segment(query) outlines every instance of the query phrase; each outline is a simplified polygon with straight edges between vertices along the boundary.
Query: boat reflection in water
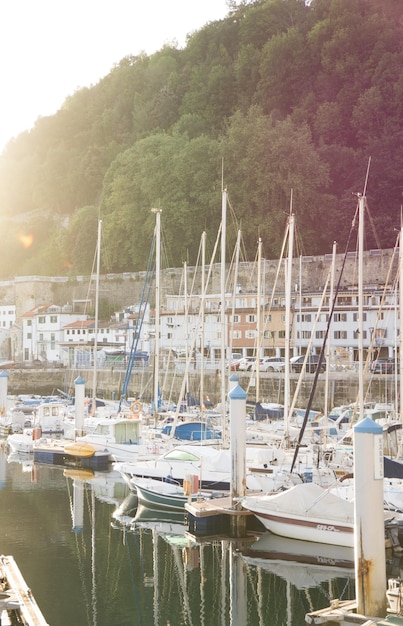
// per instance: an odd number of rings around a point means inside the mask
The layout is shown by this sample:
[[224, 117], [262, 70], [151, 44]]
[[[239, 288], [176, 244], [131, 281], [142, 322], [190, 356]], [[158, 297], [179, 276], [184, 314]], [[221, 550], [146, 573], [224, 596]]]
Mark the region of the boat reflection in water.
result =
[[258, 541], [255, 536], [240, 541], [221, 538], [195, 538], [188, 535], [185, 514], [150, 510], [140, 505], [123, 480], [113, 472], [84, 473], [59, 467], [36, 466], [35, 479], [16, 462], [8, 463], [6, 456], [0, 449], [0, 526], [2, 530], [2, 552], [13, 555], [47, 622], [55, 626], [111, 626], [127, 626], [163, 624], [195, 625], [199, 624], [253, 626], [257, 624], [302, 625], [308, 610], [328, 606], [331, 598], [352, 599], [356, 593], [349, 568], [327, 565], [323, 574], [307, 569], [309, 576], [294, 576], [298, 567], [281, 556], [270, 563], [262, 553], [272, 555], [274, 547], [265, 545], [265, 534]]

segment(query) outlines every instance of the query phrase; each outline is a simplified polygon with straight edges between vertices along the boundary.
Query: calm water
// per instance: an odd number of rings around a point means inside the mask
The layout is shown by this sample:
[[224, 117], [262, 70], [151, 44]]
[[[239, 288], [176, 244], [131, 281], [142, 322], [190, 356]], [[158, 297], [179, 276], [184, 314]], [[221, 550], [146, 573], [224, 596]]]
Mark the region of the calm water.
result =
[[[201, 625], [302, 626], [307, 611], [327, 606], [332, 597], [346, 599], [355, 597], [352, 562], [339, 562], [340, 567], [329, 566], [333, 558], [323, 554], [315, 555], [311, 547], [303, 563], [297, 563], [288, 544], [264, 535], [256, 542], [235, 543], [228, 540], [205, 540], [196, 543], [184, 536], [186, 528], [181, 518], [161, 519], [136, 504], [119, 475], [115, 472], [78, 475], [57, 467], [37, 466], [28, 461], [13, 461], [0, 447], [0, 554], [13, 555], [50, 626], [126, 626], [148, 625], [195, 626]], [[273, 550], [281, 553], [276, 559], [268, 558]]]

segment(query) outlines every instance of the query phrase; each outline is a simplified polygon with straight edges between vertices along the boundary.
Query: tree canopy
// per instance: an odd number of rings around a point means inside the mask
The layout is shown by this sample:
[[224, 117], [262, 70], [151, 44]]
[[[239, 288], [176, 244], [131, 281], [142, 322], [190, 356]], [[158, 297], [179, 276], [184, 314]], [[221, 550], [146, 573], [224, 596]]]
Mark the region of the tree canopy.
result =
[[403, 25], [399, 0], [258, 0], [228, 3], [228, 16], [193, 33], [182, 50], [168, 44], [153, 55], [129, 56], [117, 62], [111, 72], [91, 88], [84, 88], [69, 96], [57, 114], [39, 119], [33, 128], [10, 142], [0, 157], [0, 213], [6, 258], [0, 269], [1, 277], [35, 273], [90, 273], [96, 242], [96, 222], [99, 216], [104, 220], [103, 269], [110, 272], [143, 270], [146, 266], [154, 227], [153, 207], [161, 208], [165, 243], [171, 265], [195, 261], [202, 231], [213, 241], [220, 225], [222, 184], [226, 185], [237, 225], [241, 229], [247, 255], [254, 256], [258, 236], [262, 238], [266, 258], [275, 258], [279, 253], [291, 195], [304, 253], [315, 254], [330, 252], [333, 240], [344, 241], [354, 209], [352, 194], [363, 190], [367, 165], [371, 162], [367, 192], [374, 228], [366, 240], [369, 247], [394, 245], [395, 229], [400, 226], [401, 182], [403, 159]]

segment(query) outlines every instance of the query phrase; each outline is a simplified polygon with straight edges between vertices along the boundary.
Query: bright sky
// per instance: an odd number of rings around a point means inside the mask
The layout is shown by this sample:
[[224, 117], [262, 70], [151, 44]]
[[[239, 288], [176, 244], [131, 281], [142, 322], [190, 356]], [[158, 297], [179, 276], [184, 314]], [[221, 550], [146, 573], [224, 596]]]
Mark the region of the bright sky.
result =
[[185, 46], [186, 36], [209, 22], [225, 17], [228, 13], [227, 0], [0, 0], [0, 152], [9, 139], [23, 131], [32, 128], [38, 117], [54, 114], [62, 105], [66, 97], [73, 94], [78, 88], [96, 84], [100, 78], [108, 74], [112, 67], [127, 55], [135, 55], [143, 51], [150, 54], [162, 48], [164, 44], [176, 41], [180, 47]]

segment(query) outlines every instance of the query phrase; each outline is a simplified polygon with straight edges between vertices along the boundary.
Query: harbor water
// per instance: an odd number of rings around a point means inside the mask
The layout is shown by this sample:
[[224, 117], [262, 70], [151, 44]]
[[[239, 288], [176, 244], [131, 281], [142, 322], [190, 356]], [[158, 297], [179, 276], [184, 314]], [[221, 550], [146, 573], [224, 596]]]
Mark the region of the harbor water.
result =
[[297, 548], [291, 543], [268, 534], [251, 536], [243, 541], [220, 537], [196, 538], [189, 536], [183, 515], [150, 511], [139, 505], [118, 472], [92, 472], [36, 464], [28, 457], [11, 457], [3, 446], [0, 450], [0, 554], [13, 555], [49, 626], [149, 626], [156, 625], [185, 626], [257, 626], [303, 626], [306, 612], [327, 606], [333, 598], [350, 599], [355, 597], [353, 564], [350, 555], [328, 551], [312, 544], [305, 546], [303, 541]]

